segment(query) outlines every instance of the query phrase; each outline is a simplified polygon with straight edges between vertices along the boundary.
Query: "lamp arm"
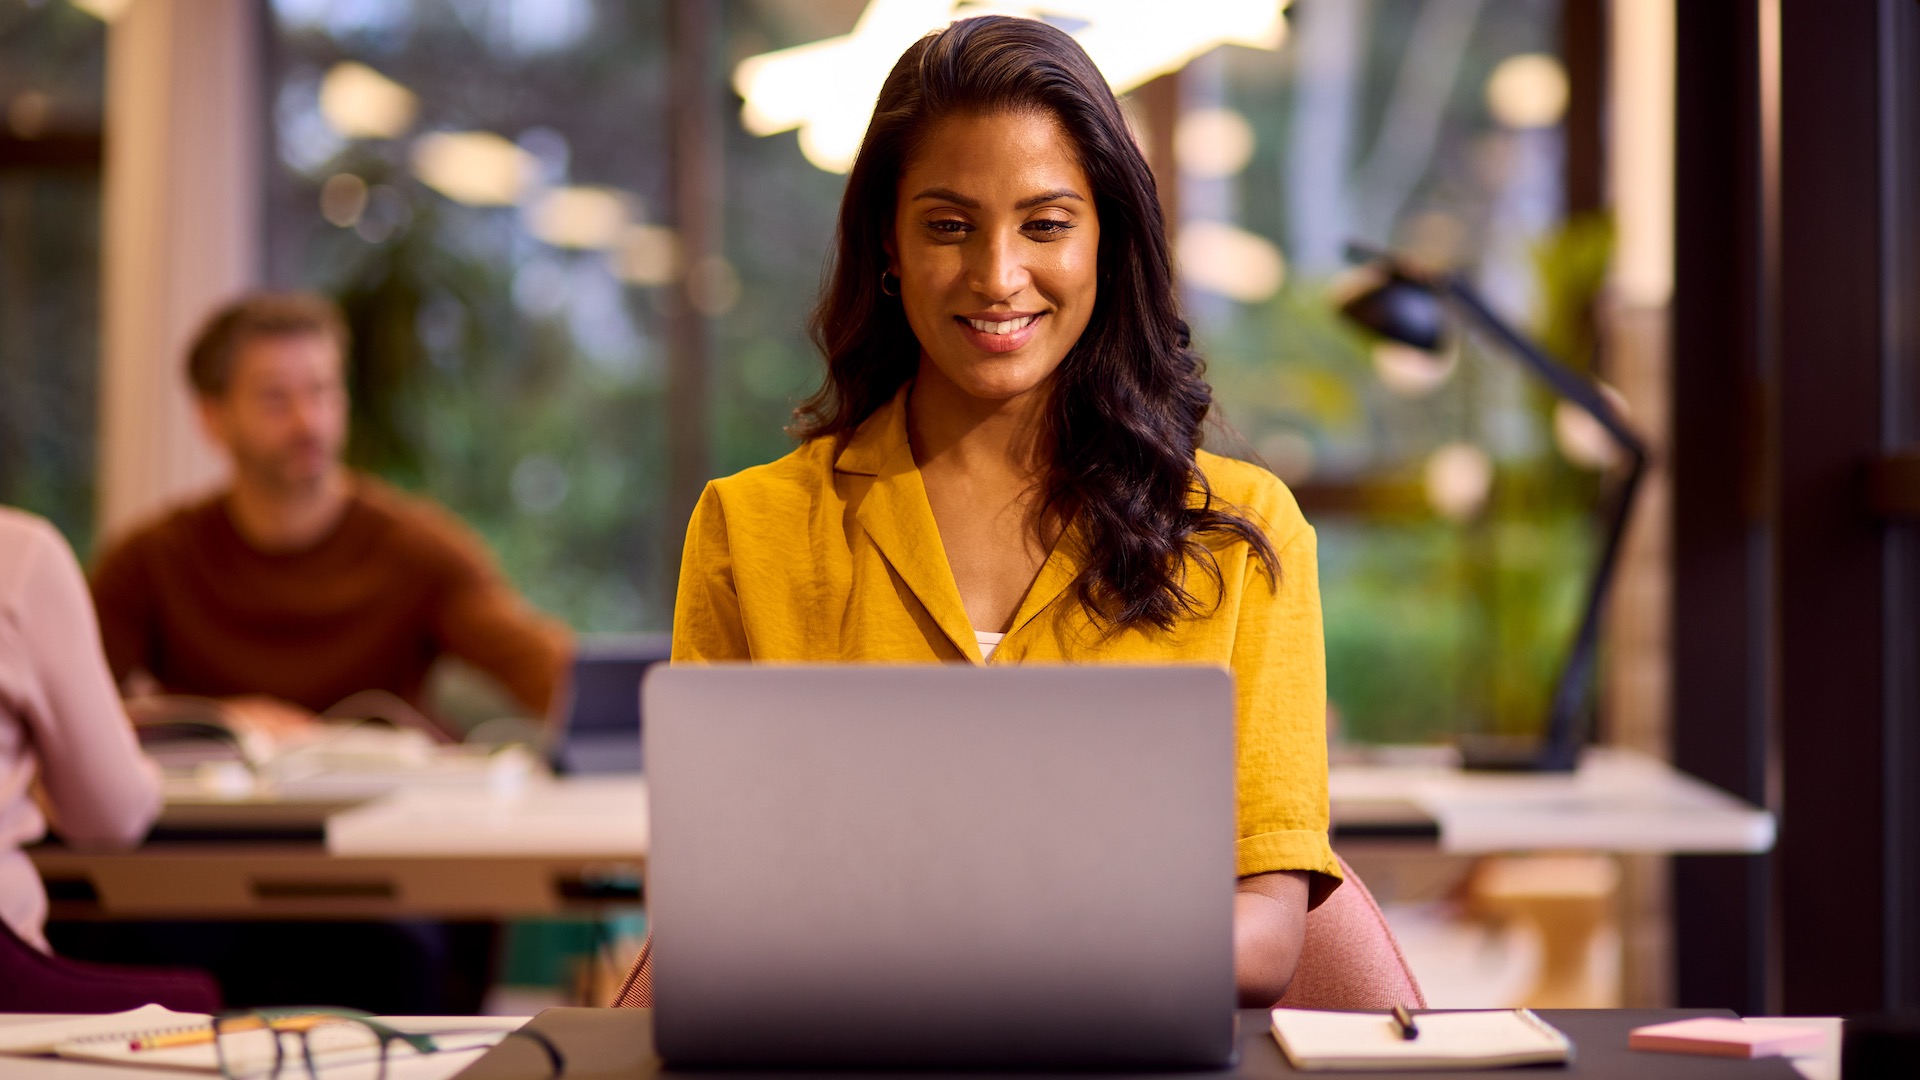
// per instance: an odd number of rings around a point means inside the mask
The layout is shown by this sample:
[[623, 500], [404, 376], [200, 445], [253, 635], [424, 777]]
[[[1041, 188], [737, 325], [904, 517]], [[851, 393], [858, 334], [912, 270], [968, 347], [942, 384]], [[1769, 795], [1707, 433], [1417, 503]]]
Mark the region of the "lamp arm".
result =
[[1647, 447], [1594, 384], [1543, 353], [1500, 318], [1458, 274], [1449, 274], [1439, 283], [1458, 306], [1564, 400], [1568, 400], [1593, 417], [1626, 452], [1628, 468], [1612, 498], [1603, 545], [1591, 579], [1580, 622], [1555, 687], [1544, 738], [1534, 767], [1555, 770], [1573, 769], [1586, 736], [1583, 722], [1597, 656], [1601, 620], [1635, 498], [1651, 456]]
[[1605, 540], [1590, 583], [1580, 622], [1555, 687], [1542, 751], [1542, 764], [1552, 768], [1572, 768], [1585, 737], [1581, 722], [1596, 661], [1600, 623], [1637, 491], [1645, 472], [1648, 458], [1643, 454], [1634, 453], [1621, 483], [1613, 495]]
[[1644, 461], [1649, 455], [1647, 447], [1618, 414], [1606, 397], [1589, 381], [1544, 355], [1530, 342], [1497, 316], [1470, 286], [1458, 274], [1448, 274], [1440, 282], [1446, 294], [1477, 323], [1523, 362], [1534, 375], [1549, 385], [1558, 396], [1572, 402], [1590, 415], [1637, 461]]

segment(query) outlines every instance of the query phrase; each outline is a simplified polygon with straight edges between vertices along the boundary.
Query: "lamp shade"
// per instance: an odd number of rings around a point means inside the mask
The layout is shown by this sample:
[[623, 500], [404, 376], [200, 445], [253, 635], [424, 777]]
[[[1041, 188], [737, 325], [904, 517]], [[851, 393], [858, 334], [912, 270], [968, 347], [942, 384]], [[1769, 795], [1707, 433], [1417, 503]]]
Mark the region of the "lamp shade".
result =
[[1441, 352], [1447, 341], [1448, 317], [1444, 301], [1434, 288], [1396, 271], [1387, 271], [1384, 279], [1347, 300], [1340, 310], [1348, 319], [1385, 338], [1427, 352]]

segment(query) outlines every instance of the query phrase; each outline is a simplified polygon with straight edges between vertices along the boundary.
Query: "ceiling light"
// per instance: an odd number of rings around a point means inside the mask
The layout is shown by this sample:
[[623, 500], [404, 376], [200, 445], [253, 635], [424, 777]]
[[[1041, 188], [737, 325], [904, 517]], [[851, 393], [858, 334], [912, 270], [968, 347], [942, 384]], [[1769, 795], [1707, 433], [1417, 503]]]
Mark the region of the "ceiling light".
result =
[[[1597, 471], [1607, 469], [1625, 458], [1617, 444], [1598, 420], [1572, 403], [1564, 400], [1556, 403], [1553, 414], [1553, 429], [1556, 445], [1567, 460], [1580, 467]], [[1630, 419], [1627, 400], [1615, 387], [1596, 380], [1595, 385], [1621, 419]]]
[[1559, 123], [1565, 113], [1570, 93], [1566, 72], [1559, 60], [1550, 55], [1535, 53], [1509, 57], [1497, 66], [1488, 81], [1486, 95], [1489, 108], [1495, 119], [1504, 126], [1515, 129], [1530, 129], [1551, 127]]
[[616, 275], [630, 284], [645, 286], [665, 285], [673, 281], [679, 272], [681, 255], [677, 234], [671, 229], [657, 225], [633, 224], [624, 229], [618, 247], [611, 253]]
[[452, 200], [478, 206], [503, 206], [515, 204], [525, 192], [538, 162], [530, 154], [501, 136], [486, 132], [438, 132], [419, 137], [412, 146], [412, 170], [421, 181]]
[[855, 156], [883, 81], [902, 52], [925, 34], [943, 27], [956, 18], [995, 13], [1051, 18], [1078, 28], [1072, 33], [1117, 93], [1124, 93], [1226, 43], [1275, 50], [1284, 38], [1283, 0], [1185, 0], [1178, 18], [1169, 19], [1161, 0], [1051, 0], [1045, 3], [970, 3], [963, 0], [870, 0], [850, 34], [746, 58], [735, 69], [734, 86], [744, 100], [741, 118], [747, 130], [760, 136], [800, 128], [800, 146], [810, 161], [828, 171], [846, 171]]
[[1467, 443], [1452, 443], [1439, 448], [1429, 457], [1424, 471], [1425, 491], [1430, 505], [1441, 516], [1454, 521], [1465, 521], [1478, 514], [1490, 494], [1494, 471], [1491, 459], [1481, 448]]
[[335, 132], [345, 138], [393, 138], [403, 134], [412, 126], [417, 110], [417, 98], [409, 89], [363, 64], [349, 61], [335, 64], [324, 76], [319, 93], [321, 115]]
[[349, 173], [339, 173], [328, 178], [320, 189], [320, 204], [322, 216], [330, 223], [341, 228], [353, 227], [359, 222], [368, 204], [369, 188], [359, 176]]
[[629, 217], [627, 195], [615, 189], [600, 187], [563, 187], [549, 191], [530, 210], [528, 218], [529, 231], [539, 240], [557, 247], [581, 249], [610, 249], [619, 244]]
[[1278, 248], [1266, 238], [1231, 225], [1217, 222], [1192, 222], [1183, 227], [1178, 237], [1177, 252], [1181, 278], [1188, 285], [1250, 304], [1265, 301], [1278, 292], [1284, 281], [1284, 261]]
[[132, 0], [70, 0], [73, 6], [95, 16], [103, 21], [111, 22], [124, 12]]
[[1252, 158], [1256, 143], [1255, 131], [1245, 116], [1236, 110], [1224, 108], [1190, 110], [1178, 119], [1174, 134], [1174, 154], [1181, 171], [1196, 178], [1207, 179], [1231, 177], [1243, 171]]

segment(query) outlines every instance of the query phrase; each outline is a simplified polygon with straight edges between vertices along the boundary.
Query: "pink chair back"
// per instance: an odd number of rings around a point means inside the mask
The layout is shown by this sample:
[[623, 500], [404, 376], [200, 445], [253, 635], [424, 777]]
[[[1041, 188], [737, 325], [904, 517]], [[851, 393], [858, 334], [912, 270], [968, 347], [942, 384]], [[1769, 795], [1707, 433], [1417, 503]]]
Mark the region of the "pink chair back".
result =
[[1353, 869], [1341, 859], [1345, 882], [1307, 916], [1302, 954], [1293, 978], [1277, 1007], [1334, 1010], [1385, 1010], [1396, 1004], [1425, 1008], [1426, 1002], [1414, 975], [1375, 900]]
[[222, 1009], [219, 985], [208, 974], [192, 969], [123, 967], [58, 958], [41, 952], [21, 940], [6, 923], [0, 920], [0, 1013], [15, 1012], [48, 1013], [100, 1013], [124, 1011], [153, 1002], [181, 1012], [213, 1013]]
[[[1307, 916], [1302, 955], [1288, 990], [1276, 1004], [1281, 1007], [1310, 1009], [1385, 1010], [1396, 1004], [1425, 1008], [1426, 1000], [1375, 900], [1352, 868], [1341, 859], [1345, 882]], [[652, 942], [650, 933], [613, 1002], [614, 1006], [651, 1008], [653, 1004], [652, 975]]]

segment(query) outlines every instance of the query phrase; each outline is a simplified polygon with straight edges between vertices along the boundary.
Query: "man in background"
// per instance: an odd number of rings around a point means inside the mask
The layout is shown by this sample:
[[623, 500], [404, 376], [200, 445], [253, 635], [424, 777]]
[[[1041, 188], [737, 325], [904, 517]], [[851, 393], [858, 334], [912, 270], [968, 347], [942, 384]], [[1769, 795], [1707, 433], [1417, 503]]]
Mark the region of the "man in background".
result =
[[532, 716], [545, 716], [570, 661], [571, 642], [564, 628], [534, 611], [505, 581], [478, 537], [441, 508], [346, 468], [342, 461], [348, 430], [348, 399], [343, 368], [348, 341], [343, 319], [331, 302], [310, 293], [262, 293], [243, 297], [211, 316], [192, 345], [186, 367], [205, 430], [232, 463], [230, 488], [164, 514], [112, 546], [98, 561], [92, 584], [107, 657], [122, 690], [223, 698], [233, 719], [270, 728], [295, 723], [365, 690], [387, 691], [429, 716], [423, 697], [428, 670], [441, 653], [453, 653], [493, 676]]
[[[226, 720], [255, 730], [297, 728], [338, 702], [366, 691], [387, 691], [433, 719], [423, 697], [428, 670], [441, 653], [453, 653], [493, 676], [532, 716], [545, 716], [570, 663], [570, 635], [534, 610], [507, 584], [478, 537], [443, 509], [344, 467], [349, 405], [343, 370], [349, 335], [335, 306], [311, 294], [255, 294], [240, 299], [212, 315], [191, 347], [186, 369], [206, 432], [231, 461], [229, 488], [163, 514], [111, 546], [98, 561], [91, 585], [109, 666], [123, 692], [183, 694], [218, 699]], [[59, 953], [81, 958], [191, 965], [215, 972], [231, 1005], [251, 1006], [321, 1000], [386, 1013], [462, 1014], [477, 1011], [487, 984], [497, 936], [489, 924], [170, 921], [162, 923], [58, 924], [47, 931]]]

